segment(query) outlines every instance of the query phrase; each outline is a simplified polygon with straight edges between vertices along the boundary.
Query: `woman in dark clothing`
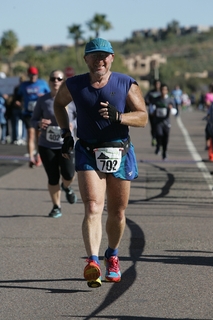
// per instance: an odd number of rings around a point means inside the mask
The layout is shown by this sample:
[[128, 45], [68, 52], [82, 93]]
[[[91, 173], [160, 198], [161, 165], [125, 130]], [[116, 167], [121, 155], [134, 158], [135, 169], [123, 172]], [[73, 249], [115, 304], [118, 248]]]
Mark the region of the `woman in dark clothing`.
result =
[[173, 99], [168, 96], [168, 87], [166, 84], [162, 84], [161, 87], [161, 96], [155, 99], [155, 107], [156, 105], [155, 114], [155, 128], [157, 144], [155, 152], [157, 155], [160, 151], [161, 146], [162, 148], [162, 159], [165, 160], [167, 159], [167, 149], [169, 138], [170, 128], [171, 126], [169, 116], [170, 118], [170, 112], [171, 108], [175, 107], [175, 104]]

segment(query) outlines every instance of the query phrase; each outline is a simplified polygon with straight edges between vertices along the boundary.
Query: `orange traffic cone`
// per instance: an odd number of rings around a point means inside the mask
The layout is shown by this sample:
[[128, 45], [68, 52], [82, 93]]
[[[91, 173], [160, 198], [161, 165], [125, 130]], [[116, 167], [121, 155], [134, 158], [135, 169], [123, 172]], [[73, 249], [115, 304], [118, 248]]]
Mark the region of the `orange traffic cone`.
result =
[[211, 137], [210, 141], [210, 145], [208, 149], [209, 160], [212, 161], [213, 161], [213, 142]]

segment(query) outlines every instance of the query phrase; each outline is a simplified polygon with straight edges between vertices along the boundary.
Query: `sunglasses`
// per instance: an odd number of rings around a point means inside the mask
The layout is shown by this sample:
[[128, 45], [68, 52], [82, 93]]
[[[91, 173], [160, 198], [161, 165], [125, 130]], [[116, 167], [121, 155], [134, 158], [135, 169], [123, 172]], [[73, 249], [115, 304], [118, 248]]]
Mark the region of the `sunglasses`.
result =
[[102, 52], [99, 52], [95, 53], [88, 54], [88, 55], [90, 58], [96, 60], [96, 59], [100, 60], [104, 60], [111, 54], [109, 53]]
[[63, 79], [64, 78], [56, 77], [50, 77], [50, 81], [53, 82], [57, 80], [61, 82]]

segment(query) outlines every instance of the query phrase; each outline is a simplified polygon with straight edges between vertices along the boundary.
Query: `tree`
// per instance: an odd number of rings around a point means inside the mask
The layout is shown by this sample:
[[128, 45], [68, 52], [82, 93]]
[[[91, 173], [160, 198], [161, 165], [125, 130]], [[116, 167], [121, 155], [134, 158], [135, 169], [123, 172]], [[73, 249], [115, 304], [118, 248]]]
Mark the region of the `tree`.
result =
[[104, 15], [99, 14], [95, 14], [93, 18], [94, 19], [92, 19], [86, 23], [89, 28], [91, 31], [95, 31], [95, 37], [99, 37], [100, 30], [106, 31], [107, 30], [112, 29], [112, 27], [111, 23], [106, 20], [106, 15], [102, 14]]
[[178, 21], [174, 20], [172, 20], [169, 24], [168, 22], [167, 28], [167, 32], [170, 33], [178, 35], [180, 32], [180, 26]]
[[1, 40], [1, 51], [4, 56], [6, 59], [8, 64], [9, 74], [13, 73], [12, 72], [12, 65], [11, 67], [13, 57], [15, 53], [15, 49], [17, 48], [18, 44], [18, 39], [15, 33], [11, 30], [4, 32], [2, 37]]
[[80, 40], [83, 40], [83, 36], [82, 36], [84, 32], [85, 31], [81, 30], [81, 25], [79, 25], [73, 24], [72, 26], [68, 27], [68, 31], [69, 33], [68, 37], [72, 38], [74, 41], [75, 48], [76, 52], [76, 57], [77, 65], [79, 65], [79, 60], [78, 49], [80, 44]]
[[29, 67], [31, 65], [36, 65], [36, 52], [33, 46], [25, 46], [24, 50], [25, 54], [25, 62], [28, 63]]

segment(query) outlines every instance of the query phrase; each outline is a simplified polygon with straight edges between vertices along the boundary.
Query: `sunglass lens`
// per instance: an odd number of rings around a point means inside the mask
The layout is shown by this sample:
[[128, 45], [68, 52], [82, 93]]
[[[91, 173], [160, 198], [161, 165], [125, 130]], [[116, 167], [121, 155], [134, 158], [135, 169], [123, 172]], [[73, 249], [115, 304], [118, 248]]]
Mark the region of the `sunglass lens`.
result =
[[56, 77], [52, 77], [51, 76], [50, 81], [54, 82], [55, 80], [62, 81], [63, 79], [64, 78]]

